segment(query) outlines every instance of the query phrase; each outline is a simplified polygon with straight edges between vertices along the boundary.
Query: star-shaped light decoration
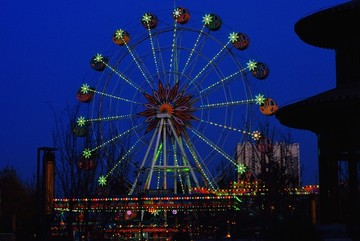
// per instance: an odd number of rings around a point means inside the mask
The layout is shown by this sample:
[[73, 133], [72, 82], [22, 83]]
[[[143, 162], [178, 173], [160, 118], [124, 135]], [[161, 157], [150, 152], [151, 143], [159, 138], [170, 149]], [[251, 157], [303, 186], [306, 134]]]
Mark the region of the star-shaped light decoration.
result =
[[176, 8], [173, 12], [173, 16], [175, 19], [179, 18], [182, 13], [182, 10], [180, 8]]
[[91, 157], [91, 150], [87, 148], [83, 150], [83, 156], [87, 159]]
[[261, 133], [257, 131], [253, 131], [251, 137], [252, 135], [253, 140], [259, 140], [261, 137]]
[[104, 186], [105, 186], [107, 181], [105, 176], [100, 176], [98, 179], [98, 181], [99, 185]]
[[114, 34], [116, 39], [123, 39], [124, 35], [125, 35], [125, 31], [121, 29], [117, 29], [119, 30], [116, 30]]
[[[175, 130], [175, 131], [178, 136], [182, 135], [183, 137], [187, 138], [186, 127], [190, 126], [190, 121], [196, 119], [191, 113], [195, 110], [192, 107], [192, 96], [186, 95], [183, 91], [179, 92], [179, 83], [176, 83], [172, 89], [167, 85], [166, 90], [160, 81], [158, 85], [158, 91], [154, 90], [152, 95], [144, 93], [145, 98], [147, 99], [148, 103], [145, 104], [146, 110], [137, 114], [146, 117], [145, 123], [148, 123], [148, 128], [146, 129], [146, 133], [157, 127], [159, 121], [163, 118], [167, 119], [167, 121], [170, 121]], [[172, 133], [170, 128], [168, 133]]]
[[82, 94], [85, 94], [89, 93], [90, 87], [89, 85], [85, 84], [83, 84], [80, 89], [80, 90]]
[[157, 209], [153, 210], [152, 209], [151, 214], [154, 216], [159, 216], [160, 212], [160, 210], [155, 210]]
[[255, 62], [251, 60], [249, 60], [247, 64], [247, 67], [249, 71], [254, 71], [255, 70], [257, 66], [257, 62]]
[[241, 174], [245, 173], [246, 171], [246, 166], [242, 163], [241, 163], [237, 165], [237, 172]]
[[212, 22], [212, 18], [211, 14], [205, 14], [203, 18], [202, 22], [206, 25], [210, 24]]
[[146, 13], [145, 13], [142, 18], [142, 21], [147, 23], [151, 22], [152, 16], [150, 14]]
[[239, 38], [237, 33], [233, 32], [231, 34], [230, 32], [229, 39], [232, 43], [233, 43], [237, 41], [238, 39]]
[[85, 118], [81, 116], [77, 119], [77, 125], [81, 127], [81, 126], [85, 126], [86, 122]]
[[264, 96], [265, 95], [259, 94], [255, 96], [255, 102], [257, 105], [261, 105], [264, 104], [264, 103], [266, 99]]
[[95, 55], [94, 60], [96, 62], [102, 62], [104, 57], [100, 54], [99, 53]]

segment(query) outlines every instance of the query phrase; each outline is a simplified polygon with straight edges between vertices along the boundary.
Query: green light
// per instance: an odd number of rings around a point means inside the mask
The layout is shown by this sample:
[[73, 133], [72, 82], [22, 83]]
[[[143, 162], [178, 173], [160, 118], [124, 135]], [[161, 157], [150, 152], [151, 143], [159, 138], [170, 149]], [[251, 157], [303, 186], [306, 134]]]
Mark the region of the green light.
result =
[[245, 173], [246, 171], [246, 166], [245, 165], [241, 163], [241, 165], [240, 163], [237, 167], [237, 172], [241, 174]]
[[77, 120], [77, 125], [80, 126], [80, 127], [85, 125], [86, 123], [86, 121], [84, 117], [80, 116]]
[[105, 176], [100, 176], [98, 180], [98, 182], [101, 186], [105, 186], [106, 185], [106, 181], [107, 181]]
[[157, 160], [161, 152], [162, 148], [162, 143], [160, 143], [155, 157], [156, 159]]
[[259, 94], [255, 96], [255, 103], [259, 105], [262, 105], [266, 99], [264, 96], [265, 95]]
[[95, 62], [103, 62], [103, 56], [102, 55], [98, 53], [98, 55], [97, 53], [94, 59]]
[[238, 39], [238, 34], [234, 32], [232, 32], [231, 34], [230, 32], [229, 39], [229, 40], [233, 43], [237, 41]]
[[85, 84], [82, 85], [80, 90], [82, 94], [86, 94], [89, 93], [90, 89], [89, 85]]
[[252, 61], [250, 60], [247, 64], [247, 69], [248, 67], [249, 71], [254, 71], [255, 70], [257, 66], [257, 62]]
[[123, 39], [124, 35], [125, 35], [125, 31], [121, 29], [117, 30], [115, 32], [115, 38], [118, 39]]
[[210, 24], [212, 21], [212, 19], [211, 14], [205, 14], [203, 18], [202, 22], [206, 25]]
[[150, 14], [145, 13], [142, 18], [142, 22], [143, 21], [147, 23], [149, 23], [151, 21], [152, 17]]
[[86, 148], [83, 152], [83, 156], [88, 159], [89, 158], [91, 157], [91, 150]]

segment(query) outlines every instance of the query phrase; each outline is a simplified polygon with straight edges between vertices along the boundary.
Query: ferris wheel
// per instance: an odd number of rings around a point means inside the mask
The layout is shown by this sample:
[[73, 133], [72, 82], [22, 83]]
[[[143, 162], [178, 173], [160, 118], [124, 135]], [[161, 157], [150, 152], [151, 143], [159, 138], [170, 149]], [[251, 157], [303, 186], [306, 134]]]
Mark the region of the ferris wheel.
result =
[[93, 77], [79, 87], [77, 97], [86, 110], [76, 118], [76, 132], [78, 136], [88, 135], [92, 141], [83, 149], [83, 156], [85, 160], [101, 155], [105, 160], [106, 168], [99, 170], [98, 181], [99, 185], [106, 186], [108, 181], [126, 161], [130, 176], [130, 196], [140, 190], [170, 189], [175, 193], [188, 193], [195, 187], [218, 188], [218, 182], [223, 174], [220, 169], [230, 168], [241, 173], [246, 168], [235, 160], [235, 149], [238, 142], [251, 139], [258, 140], [261, 134], [252, 127], [252, 119], [254, 114], [272, 115], [277, 109], [275, 102], [263, 94], [253, 89], [253, 83], [262, 81], [270, 74], [267, 65], [260, 61], [246, 56], [250, 41], [248, 36], [242, 32], [229, 30], [224, 25], [220, 16], [211, 13], [200, 16], [191, 15], [189, 9], [177, 7], [162, 17], [155, 13], [145, 12], [131, 29], [121, 28], [115, 29], [111, 37], [114, 44], [108, 52], [94, 54], [90, 62], [93, 72]]

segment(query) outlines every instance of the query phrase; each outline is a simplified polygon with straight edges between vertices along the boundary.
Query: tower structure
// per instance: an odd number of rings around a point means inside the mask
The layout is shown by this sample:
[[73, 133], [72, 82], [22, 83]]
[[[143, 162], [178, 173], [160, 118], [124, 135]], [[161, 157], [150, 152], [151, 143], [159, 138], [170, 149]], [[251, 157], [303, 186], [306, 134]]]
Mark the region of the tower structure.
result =
[[[320, 195], [319, 199], [320, 217], [319, 221], [323, 224], [344, 223], [355, 225], [359, 225], [357, 218], [359, 214], [359, 171], [360, 149], [360, 116], [358, 112], [360, 105], [360, 0], [354, 0], [318, 11], [299, 20], [295, 25], [295, 31], [301, 40], [310, 45], [335, 51], [336, 69], [336, 87], [324, 92], [301, 101], [280, 108], [276, 114], [276, 118], [284, 125], [294, 128], [313, 131], [317, 136], [319, 152], [318, 156]], [[339, 163], [346, 163], [346, 172], [347, 178], [346, 183], [339, 183]]]

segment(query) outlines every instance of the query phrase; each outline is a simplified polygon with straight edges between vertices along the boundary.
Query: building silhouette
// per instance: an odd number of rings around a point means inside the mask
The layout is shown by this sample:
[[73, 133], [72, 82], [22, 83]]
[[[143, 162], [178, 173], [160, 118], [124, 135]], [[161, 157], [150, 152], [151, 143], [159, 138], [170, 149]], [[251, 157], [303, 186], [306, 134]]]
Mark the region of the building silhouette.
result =
[[[239, 164], [244, 164], [253, 178], [255, 179], [259, 179], [267, 173], [271, 172], [270, 168], [272, 168], [275, 166], [282, 170], [285, 174], [290, 176], [294, 179], [291, 183], [295, 186], [300, 186], [301, 181], [300, 176], [300, 158], [299, 143], [289, 143], [279, 142], [271, 143], [268, 139], [264, 139], [257, 143], [247, 142], [249, 141], [238, 143], [236, 149], [236, 162]], [[238, 180], [241, 179], [239, 173]]]
[[[283, 125], [298, 129], [309, 130], [316, 134], [318, 142], [318, 160], [320, 193], [319, 197], [320, 223], [325, 224], [344, 223], [350, 231], [359, 233], [359, 221], [359, 209], [360, 203], [359, 194], [360, 190], [359, 185], [360, 134], [360, 116], [358, 112], [360, 108], [360, 7], [360, 1], [354, 0], [318, 11], [299, 20], [295, 25], [295, 31], [301, 40], [310, 45], [335, 51], [336, 69], [336, 87], [301, 101], [279, 108], [276, 117]], [[340, 182], [339, 172], [346, 170], [347, 179]]]

